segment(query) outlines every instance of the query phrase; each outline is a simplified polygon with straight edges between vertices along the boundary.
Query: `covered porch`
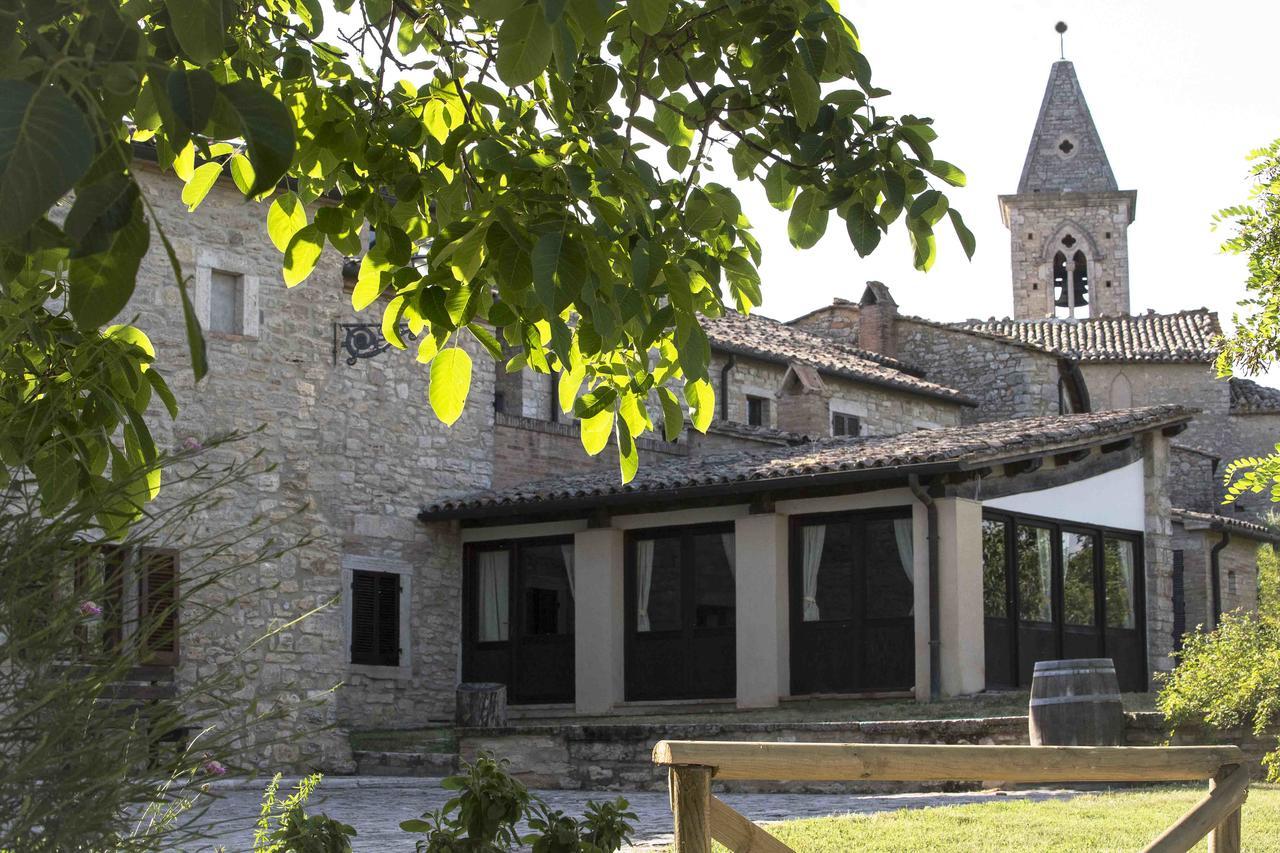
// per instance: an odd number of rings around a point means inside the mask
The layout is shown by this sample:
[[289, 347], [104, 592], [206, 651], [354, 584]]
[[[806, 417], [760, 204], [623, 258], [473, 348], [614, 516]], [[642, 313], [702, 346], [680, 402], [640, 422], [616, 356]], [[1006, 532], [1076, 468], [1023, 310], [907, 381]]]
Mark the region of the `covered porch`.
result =
[[636, 480], [624, 488], [611, 475], [581, 475], [438, 504], [422, 511], [423, 520], [460, 519], [465, 550], [460, 681], [502, 681], [514, 706], [595, 716], [638, 707], [720, 702], [744, 709], [773, 707], [805, 697], [880, 696], [926, 700], [1018, 686], [1035, 659], [1082, 655], [1115, 657], [1127, 690], [1144, 689], [1158, 639], [1149, 635], [1159, 602], [1161, 555], [1167, 555], [1168, 505], [1161, 488], [1168, 435], [1180, 430], [1190, 414], [1175, 406], [918, 431], [889, 437], [826, 440], [796, 447], [729, 453], [643, 466]]

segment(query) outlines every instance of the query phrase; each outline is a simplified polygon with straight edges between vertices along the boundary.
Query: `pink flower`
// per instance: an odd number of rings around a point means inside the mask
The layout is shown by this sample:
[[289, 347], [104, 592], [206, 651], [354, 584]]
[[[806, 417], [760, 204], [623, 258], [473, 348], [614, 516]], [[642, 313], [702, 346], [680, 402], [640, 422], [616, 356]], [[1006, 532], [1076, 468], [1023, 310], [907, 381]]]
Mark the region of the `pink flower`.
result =
[[98, 617], [102, 615], [103, 609], [93, 601], [88, 600], [81, 602], [79, 609], [81, 614], [86, 617]]
[[227, 774], [228, 770], [223, 764], [213, 759], [208, 759], [202, 765], [202, 769], [207, 775], [214, 776], [222, 776]]
[[194, 437], [189, 436], [182, 441], [182, 446], [185, 450], [192, 451], [198, 451], [203, 449], [202, 444]]

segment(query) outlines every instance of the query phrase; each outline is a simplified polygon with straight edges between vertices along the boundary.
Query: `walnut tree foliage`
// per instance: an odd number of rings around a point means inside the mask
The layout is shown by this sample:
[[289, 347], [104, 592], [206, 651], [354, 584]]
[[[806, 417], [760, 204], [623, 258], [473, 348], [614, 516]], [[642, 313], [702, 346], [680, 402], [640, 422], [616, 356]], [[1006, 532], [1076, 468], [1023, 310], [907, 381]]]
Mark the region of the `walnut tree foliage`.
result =
[[[1249, 202], [1222, 210], [1214, 216], [1215, 227], [1226, 223], [1234, 233], [1221, 245], [1224, 252], [1247, 255], [1249, 276], [1247, 282], [1248, 297], [1240, 303], [1246, 313], [1234, 315], [1235, 334], [1224, 341], [1217, 363], [1220, 376], [1230, 376], [1237, 367], [1247, 374], [1255, 374], [1280, 361], [1280, 138], [1268, 146], [1249, 153], [1254, 184]], [[1268, 493], [1272, 501], [1280, 501], [1280, 444], [1276, 452], [1266, 456], [1235, 460], [1226, 467], [1224, 477], [1228, 503], [1245, 492]]]
[[[859, 256], [873, 251], [896, 220], [902, 222], [918, 268], [929, 269], [936, 255], [934, 230], [946, 216], [967, 255], [974, 238], [937, 186], [963, 184], [963, 172], [933, 155], [930, 119], [883, 114], [859, 36], [833, 0], [357, 0], [0, 0], [0, 270], [5, 280], [65, 281], [70, 315], [81, 330], [97, 329], [125, 307], [156, 221], [132, 171], [135, 144], [153, 144], [159, 163], [183, 180], [182, 199], [194, 210], [220, 177], [262, 204], [262, 223], [282, 255], [282, 280], [292, 288], [310, 277], [326, 244], [351, 257], [360, 255], [366, 225], [377, 237], [360, 262], [352, 307], [381, 309], [384, 335], [397, 347], [413, 346], [430, 377], [430, 403], [445, 424], [461, 416], [472, 380], [471, 338], [508, 368], [559, 374], [559, 404], [582, 420], [582, 444], [593, 454], [615, 439], [625, 480], [639, 464], [634, 440], [661, 421], [672, 438], [686, 419], [705, 430], [714, 410], [709, 345], [698, 318], [759, 305], [761, 250], [734, 190], [706, 177], [712, 156], [730, 161], [739, 183], [758, 183], [776, 208], [789, 209], [788, 236], [795, 247], [811, 248], [838, 218]], [[197, 378], [204, 370], [201, 338], [177, 259], [160, 231], [181, 288]], [[50, 207], [75, 191], [66, 219], [49, 218]]]

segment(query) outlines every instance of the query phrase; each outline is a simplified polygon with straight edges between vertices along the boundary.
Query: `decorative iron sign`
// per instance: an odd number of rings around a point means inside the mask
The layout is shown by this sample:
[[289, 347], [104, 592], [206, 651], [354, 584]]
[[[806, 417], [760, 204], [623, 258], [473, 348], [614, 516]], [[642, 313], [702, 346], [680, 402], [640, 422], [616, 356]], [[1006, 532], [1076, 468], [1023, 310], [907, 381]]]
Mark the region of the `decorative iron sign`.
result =
[[[347, 353], [346, 364], [355, 365], [359, 360], [372, 358], [386, 351], [392, 346], [382, 334], [380, 323], [335, 323], [333, 338], [333, 361], [337, 364], [340, 346]], [[411, 332], [405, 324], [398, 327], [402, 339], [415, 340], [417, 336]], [[339, 331], [343, 333], [339, 342]]]

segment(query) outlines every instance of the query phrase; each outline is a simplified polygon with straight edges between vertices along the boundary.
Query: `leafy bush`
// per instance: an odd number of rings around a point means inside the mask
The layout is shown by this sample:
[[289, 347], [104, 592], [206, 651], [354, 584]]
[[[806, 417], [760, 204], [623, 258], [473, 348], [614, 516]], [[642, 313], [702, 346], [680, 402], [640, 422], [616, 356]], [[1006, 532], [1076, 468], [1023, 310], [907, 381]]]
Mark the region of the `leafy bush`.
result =
[[[1176, 729], [1190, 724], [1222, 729], [1250, 726], [1256, 734], [1262, 735], [1269, 726], [1280, 724], [1280, 618], [1237, 611], [1224, 615], [1216, 629], [1205, 633], [1194, 632], [1187, 635], [1174, 672], [1160, 678], [1165, 682], [1158, 699], [1158, 707]], [[1280, 781], [1280, 746], [1278, 742], [1277, 748], [1264, 758], [1271, 781]]]
[[346, 853], [352, 849], [350, 839], [357, 834], [353, 827], [322, 814], [308, 815], [303, 807], [322, 779], [322, 774], [313, 774], [300, 780], [293, 794], [282, 800], [277, 798], [281, 775], [277, 773], [264, 791], [260, 816], [255, 830], [253, 850], [257, 853]]
[[[499, 853], [521, 845], [529, 845], [535, 853], [615, 853], [630, 839], [636, 817], [623, 797], [604, 804], [588, 801], [586, 815], [580, 820], [551, 808], [506, 772], [505, 763], [486, 755], [464, 765], [464, 773], [444, 779], [443, 787], [460, 792], [437, 811], [424, 814], [421, 818], [403, 821], [400, 826], [404, 831], [425, 835], [415, 845], [416, 853]], [[532, 831], [520, 836], [518, 825], [523, 819]]]

